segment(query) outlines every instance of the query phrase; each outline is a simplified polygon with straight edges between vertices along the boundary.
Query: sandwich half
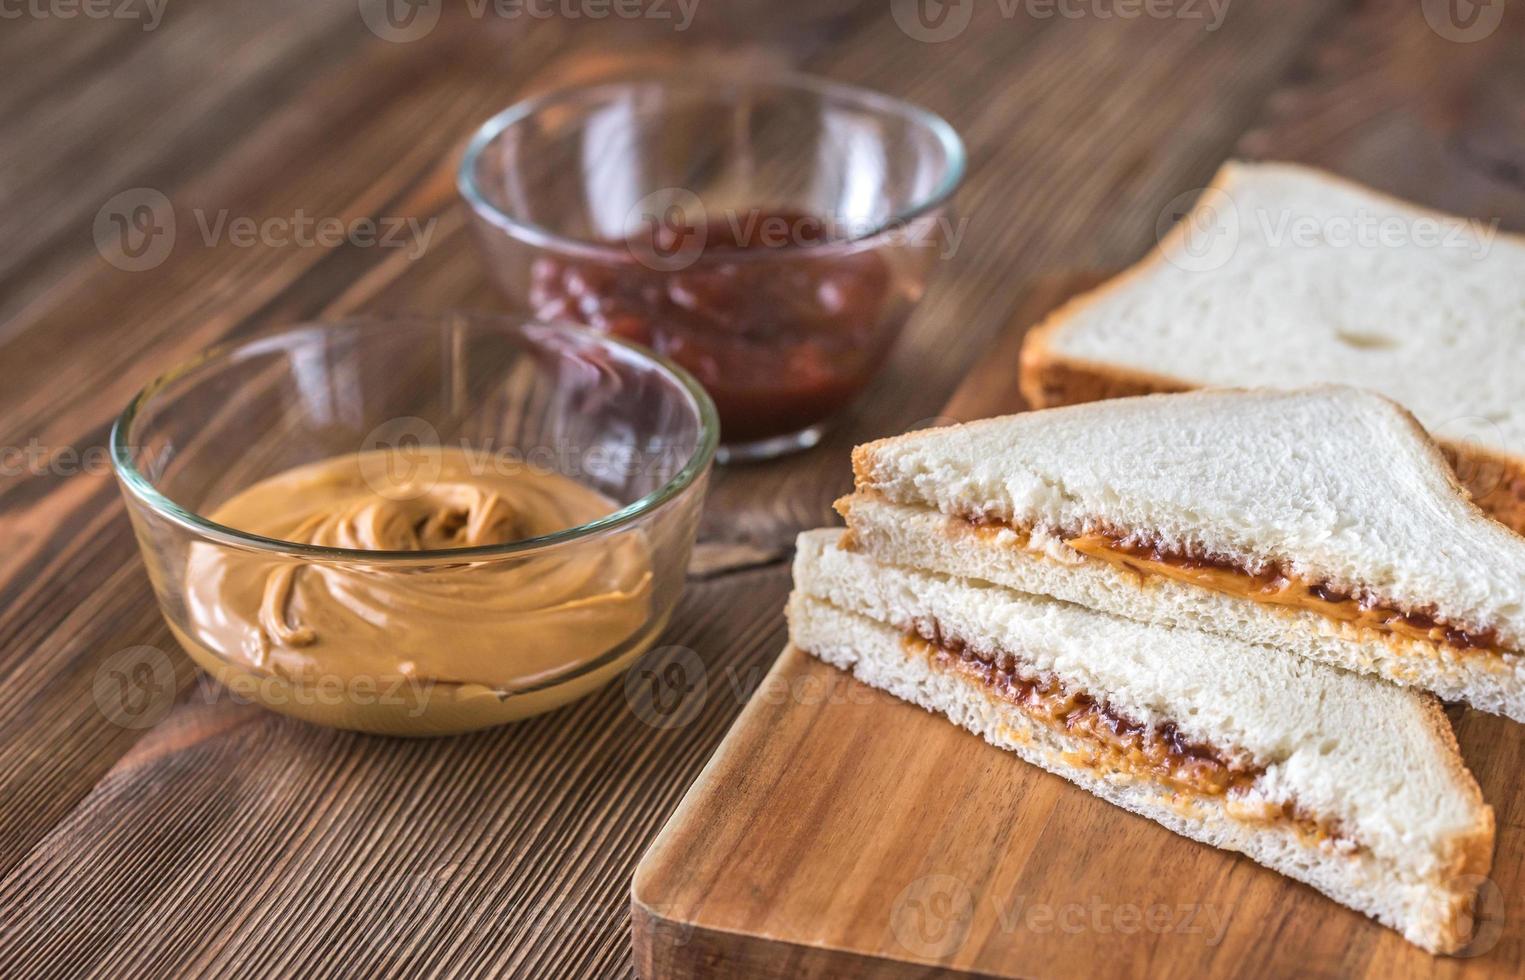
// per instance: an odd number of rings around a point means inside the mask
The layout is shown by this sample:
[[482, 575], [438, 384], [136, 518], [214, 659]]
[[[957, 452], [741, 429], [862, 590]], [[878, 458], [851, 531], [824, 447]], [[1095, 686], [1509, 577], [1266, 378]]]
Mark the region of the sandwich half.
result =
[[1457, 483], [1437, 448], [1411, 416], [1387, 399], [1360, 389], [1326, 386], [1295, 391], [1223, 390], [1119, 399], [925, 430], [860, 446], [853, 454], [857, 491], [837, 503], [851, 532], [850, 545], [878, 558], [1054, 597], [1139, 621], [1193, 629], [1285, 649], [1328, 664], [1370, 674], [1525, 721], [1525, 539], [1480, 512]]
[[1061, 307], [1027, 336], [1021, 358], [1021, 388], [1032, 406], [1046, 407], [1120, 396], [1215, 386], [1349, 384], [1375, 389], [1405, 405], [1440, 440], [1481, 506], [1502, 521], [1525, 532], [1525, 410], [1517, 396], [1525, 371], [1525, 237], [1498, 233], [1497, 220], [1468, 219], [1423, 209], [1315, 169], [1286, 164], [1228, 162], [1151, 253], [1124, 274]]
[[1376, 919], [1433, 953], [1455, 951], [1465, 944], [1477, 878], [1491, 866], [1494, 816], [1462, 762], [1446, 719], [1434, 699], [1267, 647], [1142, 624], [993, 585], [883, 563], [836, 547], [840, 531], [822, 529], [800, 536], [788, 613], [793, 645], [849, 672], [865, 683], [920, 705], [1109, 801], [1192, 839], [1241, 853]]

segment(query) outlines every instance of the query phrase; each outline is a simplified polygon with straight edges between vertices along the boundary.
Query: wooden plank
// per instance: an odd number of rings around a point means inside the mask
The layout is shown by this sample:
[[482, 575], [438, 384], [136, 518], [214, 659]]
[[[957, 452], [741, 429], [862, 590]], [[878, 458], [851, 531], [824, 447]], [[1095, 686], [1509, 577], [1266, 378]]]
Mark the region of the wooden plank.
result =
[[[8, 121], [0, 150], [6, 180], [0, 183], [0, 234], [9, 245], [0, 258], [0, 321], [7, 321], [95, 256], [91, 227], [97, 210], [115, 193], [140, 185], [158, 188], [171, 196], [205, 170], [252, 127], [365, 42], [350, 8], [292, 0], [243, 5], [203, 3], [158, 6], [162, 14], [154, 20], [147, 0], [116, 5], [144, 17], [7, 19], [8, 51], [0, 51], [0, 63], [29, 66], [27, 71], [11, 71], [0, 95], [0, 111]], [[46, 50], [50, 57], [29, 57], [26, 48]]]
[[[1392, 932], [1243, 857], [1194, 843], [1005, 754], [939, 717], [860, 684], [847, 674], [789, 648], [634, 872], [631, 895], [634, 957], [643, 977], [782, 977], [937, 976], [1258, 975], [1517, 977], [1525, 966], [1525, 928], [1518, 898], [1525, 890], [1525, 786], [1516, 777], [1525, 754], [1525, 729], [1503, 718], [1460, 710], [1458, 740], [1498, 819], [1497, 860], [1483, 891], [1483, 923], [1465, 957], [1434, 959]], [[1097, 275], [1049, 279], [1031, 292], [1004, 337], [952, 398], [947, 415], [965, 420], [1024, 409], [1007, 366], [1028, 327], [1059, 302], [1095, 283]]]
[[[1460, 4], [1399, 4], [1362, 4], [1341, 28], [1324, 39], [1265, 104], [1261, 117], [1237, 142], [1236, 153], [1246, 157], [1294, 160], [1323, 167], [1403, 198], [1460, 215], [1501, 219], [1503, 229], [1525, 229], [1525, 130], [1520, 93], [1525, 83], [1525, 20], [1514, 7], [1504, 16], [1505, 5], [1473, 10]], [[1446, 17], [1466, 18], [1470, 12], [1481, 15], [1473, 30], [1448, 27]]]

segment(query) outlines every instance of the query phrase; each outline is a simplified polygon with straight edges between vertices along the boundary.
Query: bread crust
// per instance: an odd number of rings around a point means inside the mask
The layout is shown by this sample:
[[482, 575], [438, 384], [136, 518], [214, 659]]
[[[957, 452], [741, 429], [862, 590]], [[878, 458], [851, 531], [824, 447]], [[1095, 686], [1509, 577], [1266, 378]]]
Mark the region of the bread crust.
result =
[[1181, 393], [1197, 387], [1181, 380], [1147, 372], [1058, 355], [1038, 340], [1036, 329], [1023, 347], [1019, 364], [1019, 391], [1034, 410], [1102, 400], [1151, 394]]

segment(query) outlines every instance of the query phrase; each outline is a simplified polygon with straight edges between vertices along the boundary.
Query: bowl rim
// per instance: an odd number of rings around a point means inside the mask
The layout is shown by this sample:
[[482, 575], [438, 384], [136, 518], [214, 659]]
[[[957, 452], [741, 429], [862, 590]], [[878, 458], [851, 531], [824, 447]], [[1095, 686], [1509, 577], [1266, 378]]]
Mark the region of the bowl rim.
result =
[[[864, 232], [808, 246], [812, 255], [826, 255], [863, 250], [880, 238], [945, 204], [962, 184], [967, 165], [967, 153], [961, 137], [945, 118], [919, 105], [876, 90], [799, 72], [775, 71], [744, 79], [670, 70], [608, 76], [559, 87], [516, 101], [487, 119], [472, 133], [457, 169], [457, 190], [474, 214], [506, 233], [536, 247], [586, 258], [629, 261], [629, 249], [622, 244], [567, 236], [513, 217], [489, 201], [476, 180], [476, 167], [481, 156], [507, 129], [549, 107], [605, 91], [640, 88], [698, 88], [706, 91], [781, 88], [815, 93], [825, 99], [858, 105], [878, 113], [911, 119], [934, 135], [947, 159], [947, 171], [929, 194], [892, 214]], [[727, 252], [727, 262], [748, 261], [772, 257], [770, 250]]]
[[[324, 561], [375, 564], [419, 564], [428, 562], [474, 560], [527, 555], [571, 545], [618, 529], [656, 511], [683, 494], [709, 470], [718, 446], [719, 420], [713, 401], [694, 376], [668, 358], [640, 345], [580, 326], [513, 315], [456, 310], [443, 313], [360, 314], [330, 321], [309, 321], [281, 326], [226, 341], [201, 351], [154, 378], [141, 388], [115, 420], [108, 435], [109, 457], [123, 489], [157, 514], [203, 538], [239, 548]], [[412, 550], [366, 550], [313, 545], [260, 535], [215, 522], [165, 496], [132, 460], [131, 428], [148, 402], [165, 388], [212, 365], [274, 349], [305, 338], [319, 338], [339, 328], [403, 330], [427, 325], [431, 330], [456, 321], [505, 329], [534, 343], [524, 332], [531, 326], [592, 343], [641, 362], [674, 383], [688, 395], [699, 426], [697, 445], [682, 467], [661, 486], [598, 519], [547, 534], [500, 544], [460, 548]]]

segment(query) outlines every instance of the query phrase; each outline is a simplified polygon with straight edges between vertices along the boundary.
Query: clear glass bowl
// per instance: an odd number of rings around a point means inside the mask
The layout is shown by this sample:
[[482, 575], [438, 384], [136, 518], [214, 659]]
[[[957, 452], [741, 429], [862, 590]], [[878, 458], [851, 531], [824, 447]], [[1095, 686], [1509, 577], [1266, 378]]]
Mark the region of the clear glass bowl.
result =
[[825, 421], [849, 404], [875, 374], [925, 288], [930, 274], [956, 243], [949, 203], [965, 169], [962, 143], [947, 122], [919, 108], [879, 93], [801, 76], [741, 79], [686, 74], [599, 82], [545, 94], [514, 105], [483, 124], [469, 144], [458, 177], [488, 271], [509, 302], [543, 320], [570, 320], [650, 346], [698, 376], [718, 405], [722, 429], [721, 460], [761, 458], [814, 444]]
[[[651, 352], [587, 330], [492, 316], [453, 314], [435, 317], [366, 318], [286, 329], [207, 352], [150, 383], [129, 405], [111, 431], [111, 454], [153, 587], [170, 627], [192, 658], [234, 694], [324, 725], [381, 733], [444, 734], [485, 727], [543, 712], [585, 694], [617, 675], [660, 634], [680, 593], [718, 434], [713, 404], [692, 377]], [[473, 480], [570, 480], [605, 497], [598, 518], [538, 536], [475, 547], [375, 550], [322, 539], [284, 540], [224, 525], [208, 517], [256, 482], [316, 463], [355, 468], [380, 499], [354, 526], [398, 516], [390, 510], [450, 497]], [[283, 637], [299, 599], [318, 639]], [[294, 506], [314, 499], [316, 484], [288, 495]], [[558, 482], [559, 500], [587, 493]], [[265, 618], [270, 594], [278, 594], [274, 625]]]

